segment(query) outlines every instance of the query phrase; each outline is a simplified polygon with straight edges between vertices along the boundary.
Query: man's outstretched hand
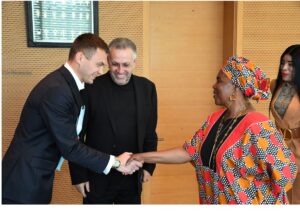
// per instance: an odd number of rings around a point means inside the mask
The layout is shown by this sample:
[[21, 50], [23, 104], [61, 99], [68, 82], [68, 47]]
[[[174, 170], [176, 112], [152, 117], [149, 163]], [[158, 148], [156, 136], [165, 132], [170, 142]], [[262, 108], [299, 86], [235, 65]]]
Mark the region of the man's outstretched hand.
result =
[[138, 170], [143, 166], [143, 162], [141, 162], [134, 160], [129, 160], [132, 154], [133, 153], [125, 152], [124, 153], [118, 156], [117, 159], [120, 160], [121, 164], [119, 168], [117, 168], [118, 171], [123, 173], [125, 175], [130, 175], [134, 173], [134, 172]]

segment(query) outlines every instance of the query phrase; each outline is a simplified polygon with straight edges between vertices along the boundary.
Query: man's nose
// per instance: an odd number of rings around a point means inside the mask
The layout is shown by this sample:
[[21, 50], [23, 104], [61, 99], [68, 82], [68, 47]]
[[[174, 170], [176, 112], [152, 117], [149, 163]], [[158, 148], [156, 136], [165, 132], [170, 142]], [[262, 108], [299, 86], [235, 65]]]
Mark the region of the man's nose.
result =
[[122, 73], [121, 74], [125, 72], [125, 68], [121, 65], [119, 65], [118, 68], [118, 73]]

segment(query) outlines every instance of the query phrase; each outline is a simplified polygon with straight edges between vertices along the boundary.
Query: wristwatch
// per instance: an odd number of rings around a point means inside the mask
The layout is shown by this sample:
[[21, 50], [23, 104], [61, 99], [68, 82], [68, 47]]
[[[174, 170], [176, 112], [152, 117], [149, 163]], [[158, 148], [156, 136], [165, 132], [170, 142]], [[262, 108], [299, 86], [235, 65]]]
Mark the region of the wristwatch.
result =
[[114, 169], [118, 169], [119, 168], [121, 164], [120, 159], [119, 161], [116, 157], [115, 160], [112, 166]]

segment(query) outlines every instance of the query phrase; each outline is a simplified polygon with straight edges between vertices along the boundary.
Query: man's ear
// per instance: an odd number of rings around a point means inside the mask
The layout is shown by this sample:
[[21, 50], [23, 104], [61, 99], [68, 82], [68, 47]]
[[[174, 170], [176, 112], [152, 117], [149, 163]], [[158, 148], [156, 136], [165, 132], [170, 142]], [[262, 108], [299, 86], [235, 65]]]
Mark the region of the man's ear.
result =
[[80, 51], [75, 54], [75, 59], [76, 63], [80, 65], [81, 62], [83, 57], [83, 52]]
[[138, 63], [137, 59], [136, 57], [133, 61], [135, 65], [135, 69], [136, 68]]

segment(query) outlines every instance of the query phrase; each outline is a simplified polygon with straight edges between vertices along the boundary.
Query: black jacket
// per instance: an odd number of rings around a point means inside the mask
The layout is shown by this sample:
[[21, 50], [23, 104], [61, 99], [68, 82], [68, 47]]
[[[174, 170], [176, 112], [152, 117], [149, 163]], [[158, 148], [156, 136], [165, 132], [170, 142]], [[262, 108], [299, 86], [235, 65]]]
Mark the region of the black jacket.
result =
[[[105, 138], [99, 136], [99, 123], [104, 120], [101, 120], [98, 115], [101, 111], [102, 116], [108, 117], [110, 125], [106, 127], [111, 127], [114, 135], [117, 135], [116, 123], [117, 121], [112, 111], [112, 83], [109, 72], [96, 78], [93, 85], [89, 85], [86, 89], [88, 94], [88, 112], [87, 125], [86, 144], [98, 150], [105, 151], [111, 149], [109, 148], [115, 144], [106, 144]], [[157, 151], [157, 136], [156, 132], [157, 118], [157, 98], [156, 89], [154, 83], [143, 77], [132, 75], [136, 104], [137, 118], [137, 140], [138, 152], [142, 152]], [[83, 182], [90, 181], [92, 176], [97, 175], [92, 172], [75, 164], [70, 163], [70, 171], [72, 180], [72, 184], [78, 184]], [[149, 164], [145, 163], [142, 168], [146, 170], [152, 175], [155, 168], [155, 164]], [[141, 191], [142, 170], [140, 170], [138, 175], [139, 189]], [[103, 183], [94, 183], [101, 187], [106, 185]], [[109, 147], [103, 147], [105, 146], [111, 146]], [[114, 154], [113, 152], [108, 154]]]

